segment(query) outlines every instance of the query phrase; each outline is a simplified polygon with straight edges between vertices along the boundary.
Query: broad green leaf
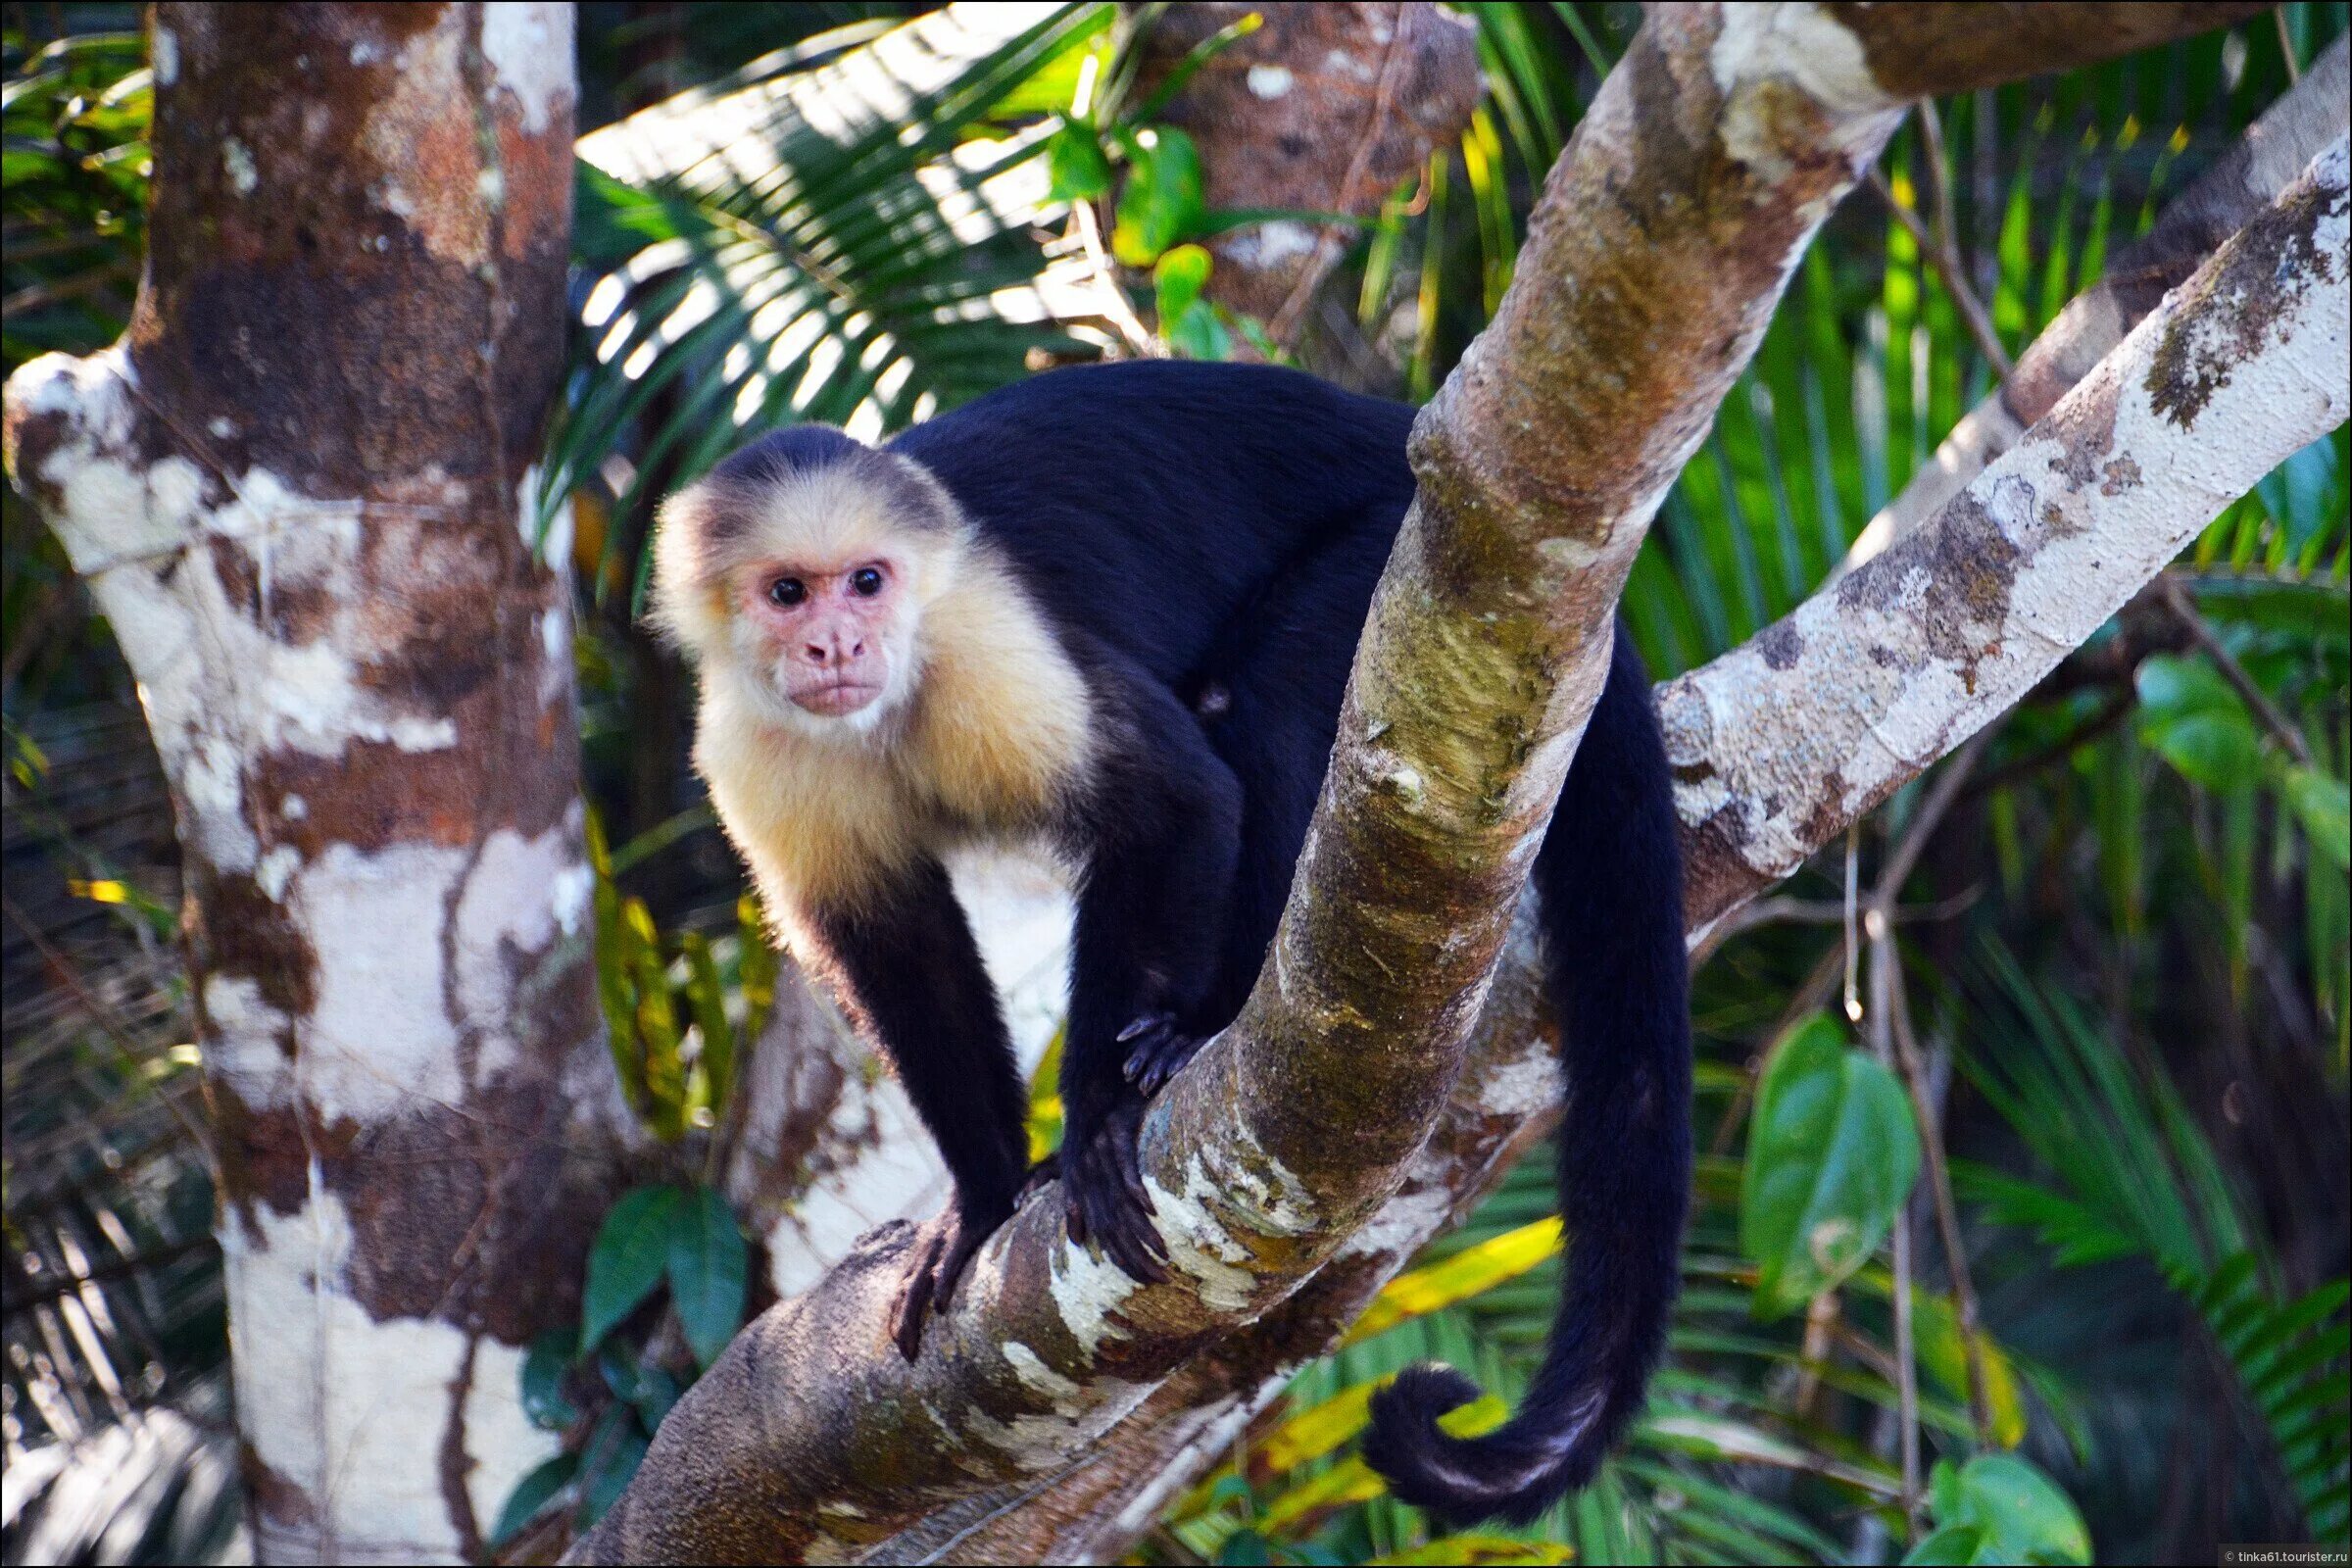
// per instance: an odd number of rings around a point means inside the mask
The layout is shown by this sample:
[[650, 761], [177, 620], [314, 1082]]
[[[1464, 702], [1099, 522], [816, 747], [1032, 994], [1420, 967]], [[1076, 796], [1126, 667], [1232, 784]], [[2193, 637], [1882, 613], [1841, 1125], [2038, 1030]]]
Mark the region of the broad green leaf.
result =
[[1121, 265], [1148, 268], [1163, 253], [1195, 232], [1203, 212], [1201, 170], [1197, 148], [1188, 134], [1171, 126], [1145, 127], [1127, 138], [1131, 172], [1116, 208], [1110, 248]]
[[1188, 312], [1199, 299], [1212, 272], [1213, 263], [1209, 252], [1198, 244], [1185, 244], [1170, 250], [1155, 263], [1152, 269], [1156, 312], [1163, 330]]
[[1761, 1079], [1742, 1185], [1740, 1232], [1741, 1249], [1760, 1268], [1754, 1310], [1764, 1318], [1787, 1313], [1843, 1280], [1872, 1256], [1918, 1175], [1920, 1149], [1908, 1100], [1891, 1073], [1870, 1055], [1845, 1047], [1840, 1029], [1819, 1014], [1786, 1038], [1767, 1063]]
[[2314, 846], [2327, 856], [2340, 871], [2352, 865], [2352, 787], [2344, 780], [2332, 778], [2313, 767], [2289, 766], [2280, 790]]
[[528, 1472], [518, 1482], [503, 1505], [486, 1544], [492, 1546], [502, 1545], [511, 1540], [553, 1498], [570, 1482], [578, 1467], [578, 1456], [570, 1452], [560, 1452]]
[[2034, 1465], [2013, 1454], [1978, 1455], [1954, 1472], [1947, 1463], [1938, 1463], [1934, 1497], [1937, 1532], [1921, 1543], [1922, 1549], [1940, 1539], [1973, 1529], [1980, 1539], [1967, 1558], [1936, 1557], [1919, 1561], [1963, 1561], [1987, 1564], [2026, 1563], [2087, 1564], [2091, 1559], [2091, 1540], [2072, 1499]]
[[668, 1243], [666, 1267], [672, 1301], [687, 1340], [700, 1365], [708, 1367], [723, 1349], [743, 1320], [749, 1253], [733, 1211], [722, 1195], [710, 1187], [698, 1187], [683, 1198]]
[[598, 1346], [604, 1337], [647, 1298], [662, 1278], [668, 1255], [671, 1232], [678, 1223], [682, 1195], [676, 1187], [644, 1186], [623, 1194], [608, 1213], [593, 1244], [587, 1264], [580, 1345], [584, 1353]]
[[1112, 184], [1112, 170], [1102, 151], [1094, 126], [1082, 121], [1070, 121], [1053, 135], [1048, 144], [1051, 199], [1058, 202], [1096, 199], [1109, 192]]
[[1218, 1550], [1213, 1560], [1222, 1568], [1265, 1568], [1275, 1562], [1271, 1543], [1256, 1531], [1245, 1528], [1234, 1533]]
[[2248, 788], [2260, 774], [2260, 738], [2239, 698], [2214, 666], [2202, 658], [2159, 654], [2142, 662], [2136, 680], [2141, 709], [2138, 720], [2139, 737], [2191, 782], [2213, 791], [2228, 792]]
[[1368, 1565], [1556, 1565], [1574, 1560], [1574, 1548], [1558, 1542], [1523, 1540], [1490, 1535], [1453, 1535], [1401, 1550], [1367, 1559]]
[[1942, 1565], [1966, 1565], [1976, 1562], [1983, 1539], [1982, 1531], [1966, 1526], [1948, 1526], [1935, 1531], [1923, 1539], [1901, 1559], [1906, 1568], [1938, 1568]]
[[1379, 1293], [1341, 1342], [1344, 1346], [1357, 1344], [1400, 1323], [1478, 1295], [1545, 1261], [1560, 1250], [1562, 1230], [1557, 1216], [1529, 1224], [1467, 1249], [1448, 1258], [1400, 1274]]
[[562, 1382], [578, 1353], [577, 1333], [558, 1328], [539, 1335], [529, 1348], [520, 1373], [521, 1400], [524, 1412], [533, 1425], [547, 1431], [563, 1431], [578, 1419], [578, 1412], [564, 1392]]
[[1163, 320], [1165, 338], [1177, 355], [1188, 360], [1213, 362], [1228, 360], [1233, 352], [1232, 336], [1225, 326], [1222, 313], [1207, 302], [1197, 300], [1168, 326]]
[[649, 1446], [648, 1438], [639, 1430], [631, 1407], [617, 1404], [612, 1406], [586, 1449], [582, 1464], [580, 1523], [585, 1530], [604, 1516], [633, 1477]]

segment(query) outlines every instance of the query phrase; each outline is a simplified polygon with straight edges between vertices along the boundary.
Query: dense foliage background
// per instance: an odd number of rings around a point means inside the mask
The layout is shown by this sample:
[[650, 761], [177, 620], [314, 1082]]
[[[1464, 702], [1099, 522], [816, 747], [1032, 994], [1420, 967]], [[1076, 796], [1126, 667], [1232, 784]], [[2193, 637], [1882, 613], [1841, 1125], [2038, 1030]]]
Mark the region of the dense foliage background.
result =
[[[1700, 1182], [1673, 1359], [1642, 1433], [1594, 1489], [1516, 1537], [1441, 1540], [1347, 1453], [1373, 1383], [1430, 1353], [1513, 1396], [1537, 1357], [1558, 1282], [1549, 1159], [1535, 1155], [1314, 1366], [1140, 1548], [1147, 1561], [1840, 1561], [2194, 1560], [2218, 1542], [2345, 1538], [2352, 905], [2347, 893], [2352, 469], [2342, 429], [2282, 465], [2018, 712], [1757, 909], [1698, 969]], [[632, 622], [651, 498], [723, 455], [743, 427], [807, 416], [883, 432], [1049, 364], [1124, 350], [1068, 219], [1070, 198], [1103, 197], [1132, 300], [1164, 353], [1231, 355], [1265, 334], [1200, 296], [1204, 237], [1235, 218], [1202, 211], [1192, 150], [1126, 82], [1104, 6], [1067, 5], [972, 51], [898, 72], [871, 42], [926, 6], [585, 4], [574, 369], [549, 448], [549, 498], [577, 504], [583, 737], [607, 850], [600, 959], [618, 1064], [651, 1127], [674, 1140], [720, 1107], [767, 977], [741, 934], [740, 876], [685, 768], [685, 679]], [[176, 923], [170, 813], [127, 674], [53, 544], [13, 490], [5, 510], [5, 1314], [6, 1556], [189, 1559], [238, 1550], [221, 1299]], [[1752, 367], [1668, 503], [1626, 594], [1626, 614], [1661, 679], [1739, 644], [1810, 592], [1996, 374], [1991, 347], [2013, 355], [2347, 24], [2343, 5], [2292, 5], [2227, 34], [1951, 103], [1912, 124], [1813, 250]], [[1299, 359], [1366, 390], [1426, 397], [1500, 297], [1533, 192], [1640, 17], [1616, 5], [1471, 5], [1489, 84], [1471, 129], [1359, 233]], [[101, 347], [121, 330], [138, 276], [150, 92], [131, 7], [6, 6], [4, 361]], [[591, 1514], [613, 1494], [695, 1360], [747, 1310], [740, 1241], [700, 1190], [662, 1187], [624, 1198], [592, 1267], [585, 1336], [542, 1357], [533, 1410], [578, 1440], [516, 1502]], [[644, 131], [735, 93], [759, 128], [720, 158]], [[1916, 1421], [1936, 1479], [1915, 1531], [1899, 1509], [1903, 1430]], [[606, 1332], [662, 1288], [682, 1330], [651, 1352]], [[645, 1266], [644, 1250], [690, 1219], [716, 1268]], [[1891, 881], [1881, 873], [1953, 768], [1970, 769]], [[1055, 1134], [1049, 1063], [1037, 1100], [1040, 1146]], [[1946, 209], [1956, 270], [1928, 254]]]

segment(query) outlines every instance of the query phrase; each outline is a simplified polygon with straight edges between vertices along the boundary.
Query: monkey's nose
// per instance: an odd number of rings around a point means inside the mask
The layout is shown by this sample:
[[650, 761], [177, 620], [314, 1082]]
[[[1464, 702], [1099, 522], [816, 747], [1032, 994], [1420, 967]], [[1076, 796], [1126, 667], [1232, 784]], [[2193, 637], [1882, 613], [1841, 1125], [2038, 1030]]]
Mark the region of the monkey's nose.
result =
[[865, 651], [861, 638], [849, 639], [846, 643], [836, 639], [828, 638], [821, 641], [809, 641], [804, 644], [804, 653], [808, 662], [820, 668], [855, 662], [862, 658]]

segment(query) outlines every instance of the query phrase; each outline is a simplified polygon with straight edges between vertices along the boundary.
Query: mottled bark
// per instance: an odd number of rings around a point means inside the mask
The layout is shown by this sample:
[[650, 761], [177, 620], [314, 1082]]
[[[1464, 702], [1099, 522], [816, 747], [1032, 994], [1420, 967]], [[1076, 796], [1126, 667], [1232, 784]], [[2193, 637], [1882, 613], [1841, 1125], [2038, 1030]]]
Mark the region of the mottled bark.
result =
[[2352, 38], [2339, 37], [2308, 70], [2300, 83], [2267, 110], [2229, 152], [2166, 208], [2150, 231], [2115, 252], [2099, 283], [2076, 298], [2019, 358], [2012, 376], [1958, 422], [1898, 495], [1858, 534], [1841, 571], [1868, 559], [1930, 517], [2044, 415], [2162, 299], [2228, 238], [2266, 208], [2323, 148], [2344, 131], [2352, 107], [2352, 75], [2347, 75]]
[[[1210, 209], [1375, 215], [1391, 190], [1462, 133], [1476, 106], [1481, 84], [1474, 32], [1468, 22], [1422, 0], [1348, 0], [1344, 3], [1267, 6], [1222, 1], [1170, 7], [1146, 33], [1138, 92], [1148, 92], [1197, 45], [1253, 12], [1263, 25], [1211, 58], [1168, 105], [1163, 118], [1193, 135], [1201, 153], [1205, 200]], [[1284, 217], [1234, 230], [1206, 241], [1215, 263], [1207, 292], [1215, 301], [1264, 321], [1276, 343], [1296, 346], [1316, 287], [1337, 264], [1355, 229]]]
[[1659, 706], [1692, 845], [1687, 904], [1698, 926], [1793, 869], [1816, 848], [2026, 694], [2177, 555], [2215, 514], [2292, 452], [2342, 423], [2346, 413], [2344, 139], [2340, 136], [2278, 201], [2200, 267], [2016, 445], [1925, 523], [1733, 653], [1662, 688]]
[[[1900, 117], [1900, 94], [1873, 75], [1874, 40], [1813, 6], [1655, 9], [1547, 183], [1504, 306], [1416, 427], [1413, 457], [1422, 487], [1367, 623], [1327, 784], [1280, 935], [1245, 1014], [1153, 1105], [1142, 1155], [1174, 1275], [1146, 1288], [1066, 1240], [1056, 1202], [1035, 1200], [994, 1238], [912, 1366], [897, 1360], [884, 1335], [908, 1238], [890, 1234], [752, 1325], [671, 1414], [632, 1487], [575, 1552], [582, 1560], [901, 1558], [899, 1532], [953, 1508], [961, 1521], [929, 1547], [956, 1552], [989, 1523], [965, 1503], [996, 1487], [995, 1512], [1036, 1500], [1098, 1461], [1093, 1446], [1187, 1364], [1231, 1355], [1247, 1383], [1188, 1390], [1220, 1413], [1179, 1412], [1177, 1442], [1146, 1440], [1164, 1475], [1125, 1494], [1119, 1527], [1141, 1529], [1157, 1487], [1296, 1356], [1265, 1371], [1225, 1343], [1245, 1323], [1255, 1343], [1297, 1327], [1296, 1355], [1310, 1353], [1324, 1325], [1284, 1305], [1312, 1277], [1335, 1304], [1462, 1200], [1461, 1164], [1430, 1169], [1426, 1188], [1404, 1187], [1457, 1082], [1533, 850], [1600, 680], [1615, 598], [1650, 514], [1748, 355], [1802, 247]], [[2214, 7], [2059, 8], [2134, 22], [2062, 51], [1999, 13], [1937, 7], [1936, 24], [1973, 68], [1939, 86], [1977, 85], [2206, 24]], [[1509, 1141], [1547, 1085], [1519, 1028], [1473, 1082]], [[2027, 33], [2008, 48], [1975, 27]]]
[[155, 176], [147, 272], [128, 333], [101, 356], [36, 360], [7, 385], [7, 456], [104, 610], [141, 685], [184, 844], [188, 956], [215, 1146], [237, 1408], [257, 1548], [266, 1560], [470, 1558], [514, 1481], [554, 1447], [520, 1413], [517, 1368], [529, 1338], [570, 1316], [590, 1223], [605, 1201], [613, 1098], [592, 989], [563, 534], [535, 549], [530, 468], [562, 363], [573, 95], [568, 6], [179, 6], [163, 9], [153, 34]]

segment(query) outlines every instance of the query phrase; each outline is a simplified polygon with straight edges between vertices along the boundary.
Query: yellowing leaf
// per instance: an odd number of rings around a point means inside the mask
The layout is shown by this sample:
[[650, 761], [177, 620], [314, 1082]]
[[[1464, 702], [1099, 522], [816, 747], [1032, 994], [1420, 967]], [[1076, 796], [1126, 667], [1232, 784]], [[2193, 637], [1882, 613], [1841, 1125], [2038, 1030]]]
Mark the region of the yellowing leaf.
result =
[[1566, 1563], [1574, 1559], [1574, 1549], [1564, 1544], [1543, 1541], [1526, 1541], [1497, 1536], [1454, 1535], [1367, 1560], [1367, 1568], [1383, 1568], [1387, 1565], [1549, 1565]]
[[71, 895], [101, 904], [119, 905], [128, 903], [129, 893], [125, 884], [119, 880], [108, 879], [100, 880], [69, 879], [68, 888]]
[[1444, 1260], [1402, 1273], [1382, 1290], [1340, 1343], [1344, 1346], [1359, 1343], [1400, 1323], [1478, 1295], [1540, 1264], [1558, 1251], [1561, 1241], [1561, 1222], [1554, 1216], [1509, 1231]]
[[1317, 1477], [1284, 1493], [1270, 1502], [1258, 1526], [1262, 1534], [1275, 1535], [1293, 1523], [1329, 1510], [1383, 1494], [1386, 1483], [1359, 1458], [1351, 1457]]
[[1369, 1397], [1386, 1380], [1366, 1380], [1284, 1421], [1253, 1450], [1253, 1462], [1278, 1475], [1329, 1452], [1355, 1436], [1366, 1425]]

